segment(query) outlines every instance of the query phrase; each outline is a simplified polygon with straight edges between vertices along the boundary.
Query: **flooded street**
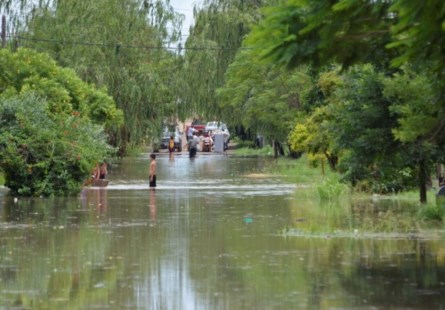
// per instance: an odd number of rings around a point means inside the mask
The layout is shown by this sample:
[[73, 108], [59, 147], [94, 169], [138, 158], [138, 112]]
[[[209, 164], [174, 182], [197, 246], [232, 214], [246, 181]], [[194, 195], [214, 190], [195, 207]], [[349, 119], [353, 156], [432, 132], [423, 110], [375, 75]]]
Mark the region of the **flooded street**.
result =
[[[343, 215], [311, 219], [311, 211], [322, 207], [318, 201], [300, 199], [295, 195], [303, 187], [283, 182], [279, 177], [266, 178], [262, 173], [267, 159], [200, 155], [192, 161], [185, 155], [176, 156], [172, 161], [167, 155], [158, 156], [157, 189], [148, 189], [148, 153], [125, 159], [110, 168], [109, 187], [85, 189], [78, 197], [46, 199], [20, 199], [17, 203], [3, 191], [0, 196], [0, 309], [441, 309], [445, 308], [445, 250], [444, 233], [436, 230], [419, 234], [384, 235], [376, 231], [366, 236], [359, 234], [366, 227], [376, 226], [360, 216], [349, 217]], [[317, 226], [327, 227], [324, 233], [315, 232], [311, 224], [317, 221]], [[342, 233], [334, 233], [338, 227], [343, 227]]]

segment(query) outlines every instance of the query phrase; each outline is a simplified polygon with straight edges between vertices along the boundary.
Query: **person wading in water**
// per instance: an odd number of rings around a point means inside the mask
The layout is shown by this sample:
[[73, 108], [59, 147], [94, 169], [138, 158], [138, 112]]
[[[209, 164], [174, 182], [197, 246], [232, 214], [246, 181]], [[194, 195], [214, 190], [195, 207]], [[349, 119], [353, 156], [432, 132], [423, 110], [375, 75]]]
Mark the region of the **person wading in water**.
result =
[[155, 188], [156, 186], [156, 156], [155, 154], [151, 154], [150, 157], [151, 159], [149, 171], [149, 187], [151, 188]]

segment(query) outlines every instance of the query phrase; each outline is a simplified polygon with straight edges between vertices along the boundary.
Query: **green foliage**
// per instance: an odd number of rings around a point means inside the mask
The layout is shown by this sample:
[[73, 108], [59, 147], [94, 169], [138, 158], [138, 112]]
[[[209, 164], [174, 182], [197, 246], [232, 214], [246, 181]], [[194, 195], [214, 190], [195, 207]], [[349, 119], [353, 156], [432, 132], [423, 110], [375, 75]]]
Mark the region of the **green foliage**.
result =
[[297, 118], [295, 126], [288, 136], [289, 145], [291, 150], [297, 152], [306, 152], [315, 157], [326, 158], [328, 161], [332, 169], [336, 169], [337, 155], [333, 148], [334, 135], [331, 130], [330, 132], [329, 123], [332, 117], [328, 107], [324, 106], [314, 110], [311, 115], [304, 118], [301, 117]]
[[0, 150], [0, 166], [5, 175], [5, 184], [15, 194], [30, 196], [68, 195], [76, 193], [96, 162], [102, 160], [112, 151], [107, 143], [108, 138], [104, 133], [104, 127], [108, 130], [119, 127], [122, 122], [122, 111], [116, 109], [114, 102], [105, 92], [83, 82], [72, 70], [59, 67], [48, 55], [22, 48], [13, 53], [6, 49], [0, 50], [0, 69], [4, 73], [0, 77]]
[[[195, 23], [186, 42], [187, 49], [184, 58], [184, 65], [181, 78], [182, 84], [181, 90], [185, 113], [189, 115], [197, 114], [206, 118], [221, 117], [221, 110], [215, 92], [218, 88], [223, 87], [226, 79], [225, 75], [228, 67], [233, 61], [245, 36], [248, 32], [252, 23], [259, 18], [258, 10], [263, 1], [227, 0], [228, 1], [206, 0], [200, 9], [196, 8]], [[229, 118], [225, 118], [226, 123]]]
[[183, 16], [173, 11], [170, 1], [157, 1], [134, 0], [123, 1], [111, 0], [89, 1], [78, 0], [56, 1], [38, 1], [20, 0], [20, 8], [10, 13], [17, 24], [14, 32], [21, 35], [20, 45], [48, 53], [59, 65], [72, 68], [83, 80], [94, 84], [100, 89], [106, 88], [121, 111], [117, 116], [108, 104], [110, 101], [102, 91], [92, 97], [96, 105], [96, 110], [92, 116], [125, 119], [119, 125], [107, 123], [107, 130], [111, 141], [123, 154], [129, 145], [142, 143], [149, 135], [157, 136], [156, 130], [160, 127], [164, 118], [175, 114], [179, 97], [178, 78], [179, 65], [174, 54], [162, 46], [178, 40]]
[[428, 204], [423, 206], [419, 209], [418, 215], [420, 219], [424, 220], [433, 221], [437, 221], [442, 222], [445, 214], [445, 210], [443, 206], [443, 205], [432, 204]]
[[106, 94], [105, 90], [98, 90], [93, 86], [87, 84], [80, 79], [71, 69], [59, 67], [48, 55], [27, 49], [21, 48], [14, 53], [6, 49], [0, 50], [0, 69], [3, 73], [0, 77], [0, 99], [10, 98], [19, 95], [26, 95], [30, 93], [36, 94], [47, 101], [49, 111], [53, 114], [63, 114], [68, 115], [74, 113], [83, 117], [89, 118], [98, 124], [105, 124], [109, 129], [121, 125], [123, 119], [121, 110], [116, 109], [113, 99]]
[[265, 146], [262, 148], [253, 148], [253, 146], [248, 143], [247, 146], [245, 146], [241, 145], [236, 148], [235, 153], [236, 155], [243, 156], [273, 156], [273, 148], [269, 145]]
[[390, 32], [391, 18], [387, 18], [390, 3], [386, 1], [341, 0], [333, 1], [311, 1], [289, 0], [280, 5], [264, 9], [264, 19], [254, 27], [247, 40], [248, 45], [254, 47], [258, 54], [274, 62], [295, 67], [299, 65], [311, 63], [318, 67], [334, 61], [342, 64], [350, 65], [361, 61], [382, 64], [389, 62], [388, 51], [382, 47], [390, 41]]
[[5, 175], [5, 185], [15, 194], [29, 196], [71, 195], [78, 192], [83, 182], [89, 175], [95, 163], [105, 158], [112, 150], [108, 147], [102, 127], [93, 124], [87, 119], [74, 114], [70, 116], [51, 114], [48, 110], [49, 104], [44, 100], [28, 92], [18, 97], [0, 100], [0, 166]]
[[415, 164], [401, 144], [394, 139], [393, 130], [397, 125], [397, 119], [390, 111], [391, 101], [384, 96], [384, 76], [374, 70], [372, 66], [354, 66], [343, 75], [344, 81], [334, 93], [329, 109], [331, 116], [328, 126], [333, 140], [333, 148], [342, 152], [339, 164], [340, 171], [344, 173], [344, 178], [354, 186], [358, 186], [363, 190], [382, 193], [397, 191], [410, 188], [416, 184]]
[[326, 178], [320, 183], [316, 184], [316, 190], [320, 199], [328, 201], [337, 201], [348, 193], [348, 186], [343, 183], [341, 183], [340, 179], [337, 174], [335, 177]]
[[[307, 68], [300, 68], [291, 72], [275, 66], [261, 63], [257, 57], [249, 52], [245, 51], [237, 55], [236, 59], [229, 67], [226, 74], [226, 84], [221, 88], [217, 90], [217, 94], [224, 119], [228, 119], [231, 126], [240, 125], [253, 132], [262, 134], [269, 141], [276, 141], [285, 145], [289, 131], [293, 124], [302, 100], [310, 83], [310, 79], [307, 73]], [[256, 70], [251, 70], [254, 66]]]
[[443, 1], [439, 0], [420, 1], [398, 0], [393, 2], [389, 10], [397, 15], [396, 23], [391, 29], [393, 42], [387, 46], [394, 49], [396, 49], [400, 54], [392, 60], [392, 64], [396, 66], [401, 66], [408, 62], [413, 63], [423, 70], [431, 70], [443, 77], [443, 69], [445, 65], [445, 55], [436, 47], [445, 45], [445, 5]]
[[433, 85], [430, 80], [424, 75], [416, 74], [408, 69], [401, 73], [396, 74], [391, 78], [385, 79], [385, 96], [392, 101], [391, 110], [394, 114], [398, 116], [398, 122], [399, 126], [393, 130], [395, 138], [403, 142], [413, 142], [422, 138], [431, 138], [432, 133], [438, 131], [441, 124], [438, 115], [442, 110], [437, 100]]

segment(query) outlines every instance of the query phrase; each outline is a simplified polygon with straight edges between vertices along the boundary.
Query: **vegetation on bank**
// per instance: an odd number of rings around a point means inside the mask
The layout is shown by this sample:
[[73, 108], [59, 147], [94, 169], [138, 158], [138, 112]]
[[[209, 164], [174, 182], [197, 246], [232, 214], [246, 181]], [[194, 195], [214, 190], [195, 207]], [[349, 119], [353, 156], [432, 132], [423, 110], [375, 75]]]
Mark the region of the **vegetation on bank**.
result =
[[90, 176], [92, 168], [98, 163], [114, 153], [114, 149], [108, 144], [107, 130], [118, 127], [122, 122], [122, 112], [116, 108], [112, 99], [106, 92], [84, 82], [71, 70], [59, 67], [48, 55], [25, 49], [20, 49], [14, 53], [4, 48], [0, 53], [0, 71], [4, 72], [0, 79], [0, 88], [4, 90], [0, 95], [0, 167], [3, 172], [5, 185], [10, 189], [12, 194], [26, 196], [61, 196], [75, 194], [80, 190], [86, 178]]
[[[445, 144], [443, 86], [444, 58], [427, 42], [443, 42], [445, 35], [436, 8], [445, 8], [444, 3], [436, 1], [430, 6], [412, 4], [407, 0], [383, 1], [336, 1], [321, 6], [318, 1], [298, 1], [288, 0], [275, 5], [270, 4], [262, 10], [263, 15], [254, 26], [243, 41], [243, 48], [228, 67], [225, 84], [216, 93], [225, 116], [266, 137], [273, 144], [276, 157], [279, 149], [288, 146], [291, 151], [325, 157], [331, 168], [336, 169], [351, 186], [376, 193], [387, 193], [410, 190], [417, 186], [420, 200], [424, 204], [427, 200], [428, 176], [432, 174], [436, 164], [444, 164]], [[259, 70], [250, 70], [253, 66]], [[281, 71], [285, 67], [289, 70]]]
[[[370, 207], [375, 208], [371, 204], [391, 206], [396, 206], [390, 210], [385, 208], [384, 212], [393, 214], [402, 213], [410, 217], [418, 220], [433, 221], [437, 221], [441, 223], [445, 214], [445, 201], [436, 203], [436, 196], [438, 185], [436, 181], [428, 190], [427, 193], [429, 203], [419, 205], [418, 194], [415, 189], [398, 192], [377, 194], [370, 190], [366, 191], [362, 187], [353, 188], [342, 180], [341, 174], [337, 171], [332, 171], [326, 162], [322, 165], [320, 158], [312, 159], [305, 153], [299, 159], [285, 158], [279, 158], [274, 161], [270, 146], [263, 149], [248, 147], [241, 144], [235, 149], [234, 154], [242, 156], [263, 156], [271, 158], [264, 167], [264, 172], [280, 176], [283, 180], [303, 186], [297, 192], [298, 197], [311, 205], [313, 204], [314, 198], [318, 198], [319, 204], [325, 207], [313, 206], [316, 211], [319, 207], [319, 216], [326, 217], [320, 213], [328, 211], [335, 204], [335, 208], [344, 209], [344, 205], [350, 206], [363, 204], [362, 212]], [[403, 227], [413, 229], [417, 226], [413, 222], [411, 226], [406, 223], [410, 222], [405, 217]], [[348, 207], [344, 211], [343, 215], [348, 214], [355, 211]], [[384, 217], [381, 209], [373, 212], [380, 212], [380, 219]], [[406, 209], [398, 209], [399, 204], [406, 206]], [[384, 225], [389, 225], [387, 231], [391, 230], [391, 226], [387, 223]], [[308, 206], [299, 206], [304, 209]]]

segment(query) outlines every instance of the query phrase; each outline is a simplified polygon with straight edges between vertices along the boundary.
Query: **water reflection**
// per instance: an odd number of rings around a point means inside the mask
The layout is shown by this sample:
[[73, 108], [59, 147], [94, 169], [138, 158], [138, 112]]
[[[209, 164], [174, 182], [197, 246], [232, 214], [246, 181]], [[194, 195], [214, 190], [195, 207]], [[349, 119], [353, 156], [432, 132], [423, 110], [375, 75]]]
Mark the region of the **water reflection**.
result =
[[[156, 223], [156, 211], [157, 213], [156, 206], [156, 189], [152, 189], [154, 188], [150, 189], [150, 220], [151, 226], [154, 226]], [[171, 153], [170, 156], [172, 156]]]
[[302, 189], [298, 186], [284, 183], [278, 178], [251, 177], [262, 172], [264, 162], [260, 159], [200, 156], [191, 162], [186, 156], [158, 157], [158, 186], [155, 191], [148, 188], [148, 153], [138, 158], [125, 159], [109, 171], [110, 187], [85, 189], [78, 198], [20, 199], [16, 205], [12, 198], [2, 194], [0, 198], [0, 309], [18, 308], [23, 309], [86, 309], [97, 308], [120, 309], [289, 309], [426, 308], [441, 308], [444, 301], [445, 247], [441, 230], [419, 236], [406, 233], [399, 219], [392, 223], [400, 228], [398, 237], [361, 235], [366, 226], [368, 233], [378, 233], [390, 211], [397, 218], [394, 206], [376, 204], [371, 208], [363, 202], [322, 204], [317, 200], [294, 195]]
[[107, 199], [108, 188], [84, 188], [80, 194], [81, 198], [81, 203], [84, 209], [87, 209], [93, 207], [95, 208], [97, 213], [101, 215], [106, 215], [108, 202]]

